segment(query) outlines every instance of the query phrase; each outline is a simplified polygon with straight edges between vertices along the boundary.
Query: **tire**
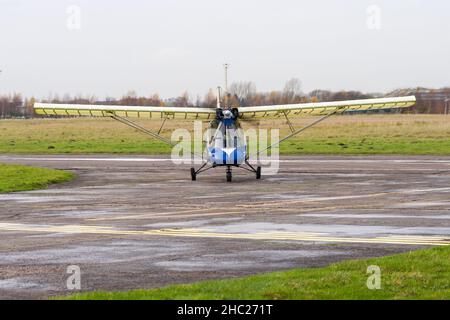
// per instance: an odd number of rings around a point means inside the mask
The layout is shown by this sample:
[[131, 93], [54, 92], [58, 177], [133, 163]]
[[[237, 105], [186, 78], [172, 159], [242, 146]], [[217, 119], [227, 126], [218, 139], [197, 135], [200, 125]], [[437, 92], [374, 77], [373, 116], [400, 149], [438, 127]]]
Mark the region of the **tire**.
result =
[[196, 181], [196, 176], [197, 176], [196, 172], [194, 168], [191, 168], [191, 177], [192, 181]]
[[261, 167], [257, 167], [256, 172], [256, 179], [259, 180], [261, 179]]
[[232, 175], [231, 171], [227, 171], [226, 176], [227, 182], [232, 182]]

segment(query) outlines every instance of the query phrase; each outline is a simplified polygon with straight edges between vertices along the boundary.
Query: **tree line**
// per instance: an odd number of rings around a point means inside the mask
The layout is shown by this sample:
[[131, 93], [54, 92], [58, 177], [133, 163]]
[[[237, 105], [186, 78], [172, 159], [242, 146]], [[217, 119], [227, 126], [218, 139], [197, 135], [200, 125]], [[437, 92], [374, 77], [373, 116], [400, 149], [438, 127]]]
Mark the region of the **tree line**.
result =
[[[249, 81], [235, 82], [230, 85], [228, 94], [225, 100], [229, 105], [238, 107], [317, 102], [339, 101], [347, 100], [377, 98], [385, 96], [401, 96], [415, 94], [418, 99], [416, 106], [405, 111], [411, 113], [444, 113], [446, 109], [445, 97], [450, 97], [450, 88], [432, 90], [421, 88], [396, 90], [387, 94], [373, 93], [365, 93], [358, 91], [346, 91], [314, 90], [308, 93], [303, 92], [300, 80], [293, 78], [287, 82], [282, 90], [275, 90], [267, 92], [261, 92], [257, 90], [255, 83]], [[39, 99], [40, 102], [77, 104], [133, 105], [138, 106], [160, 106], [183, 107], [207, 107], [214, 108], [216, 104], [216, 90], [211, 89], [202, 97], [198, 96], [194, 98], [186, 91], [179, 96], [165, 99], [161, 98], [158, 94], [151, 94], [147, 96], [140, 96], [132, 90], [120, 98], [113, 98], [99, 99], [94, 96], [77, 96], [73, 97], [67, 94], [61, 97], [56, 94], [45, 99]], [[25, 98], [19, 93], [5, 95], [0, 95], [0, 118], [29, 117], [35, 117], [33, 106], [36, 101], [35, 97]]]

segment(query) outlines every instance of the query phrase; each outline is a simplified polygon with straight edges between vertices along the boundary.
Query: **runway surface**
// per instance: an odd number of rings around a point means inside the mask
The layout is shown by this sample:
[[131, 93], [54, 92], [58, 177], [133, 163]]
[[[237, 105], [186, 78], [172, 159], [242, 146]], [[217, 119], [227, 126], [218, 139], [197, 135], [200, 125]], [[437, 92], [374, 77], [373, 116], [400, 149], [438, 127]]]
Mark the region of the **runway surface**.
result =
[[0, 162], [21, 164], [70, 170], [78, 175], [76, 180], [44, 190], [0, 195], [0, 298], [43, 298], [74, 293], [67, 289], [67, 266], [80, 266], [82, 290], [122, 290], [157, 287], [170, 284], [234, 277], [286, 269], [316, 267], [347, 259], [382, 256], [422, 248], [450, 245], [450, 157], [326, 157], [310, 156], [281, 158], [279, 175], [263, 177], [259, 182], [249, 172], [234, 170], [233, 183], [226, 183], [224, 168], [218, 168], [200, 175], [197, 182], [190, 181], [189, 167], [175, 165], [166, 157], [126, 156], [12, 156], [0, 156]]

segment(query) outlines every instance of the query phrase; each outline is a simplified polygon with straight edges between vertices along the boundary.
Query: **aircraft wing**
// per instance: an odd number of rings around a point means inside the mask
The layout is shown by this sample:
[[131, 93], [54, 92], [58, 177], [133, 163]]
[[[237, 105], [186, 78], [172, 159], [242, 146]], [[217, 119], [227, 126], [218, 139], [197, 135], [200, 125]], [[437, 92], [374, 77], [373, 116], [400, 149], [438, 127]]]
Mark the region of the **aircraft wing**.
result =
[[406, 97], [384, 98], [372, 99], [356, 100], [329, 102], [279, 105], [261, 106], [243, 107], [239, 108], [240, 118], [243, 119], [285, 117], [285, 115], [292, 116], [315, 115], [326, 115], [333, 112], [342, 113], [348, 111], [355, 111], [376, 110], [412, 107], [416, 102], [415, 96], [408, 96]]
[[45, 115], [81, 116], [102, 117], [110, 117], [111, 115], [115, 115], [123, 117], [131, 117], [151, 119], [186, 119], [191, 120], [200, 119], [202, 120], [215, 119], [216, 115], [216, 110], [213, 108], [196, 108], [174, 107], [139, 106], [98, 105], [57, 104], [45, 103], [35, 103], [34, 107], [36, 114]]
[[[80, 116], [103, 117], [109, 117], [113, 115], [125, 117], [132, 117], [152, 119], [166, 119], [211, 120], [216, 118], [216, 108], [210, 108], [161, 107], [151, 106], [128, 106], [106, 105], [88, 105], [66, 104], [35, 103], [34, 107], [36, 114], [47, 115]], [[417, 100], [413, 95], [408, 97], [386, 98], [329, 102], [279, 105], [261, 106], [243, 107], [239, 108], [240, 119], [265, 118], [271, 118], [284, 117], [285, 114], [291, 116], [314, 115], [325, 115], [334, 112], [341, 113], [347, 111], [358, 111], [403, 108], [413, 106]]]

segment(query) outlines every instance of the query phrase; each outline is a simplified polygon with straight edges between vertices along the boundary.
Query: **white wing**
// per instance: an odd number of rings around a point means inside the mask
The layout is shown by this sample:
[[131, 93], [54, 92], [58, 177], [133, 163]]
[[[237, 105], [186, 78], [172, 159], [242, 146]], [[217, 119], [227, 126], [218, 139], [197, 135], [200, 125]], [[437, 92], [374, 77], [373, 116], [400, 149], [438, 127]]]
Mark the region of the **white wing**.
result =
[[58, 104], [43, 103], [35, 103], [34, 107], [36, 114], [47, 115], [83, 116], [100, 117], [109, 117], [112, 115], [116, 115], [124, 117], [132, 117], [152, 119], [191, 119], [215, 119], [216, 115], [216, 110], [213, 108], [195, 108], [173, 107], [138, 106], [97, 105]]
[[244, 107], [239, 108], [240, 117], [244, 119], [272, 117], [283, 117], [286, 115], [292, 116], [313, 115], [325, 115], [334, 112], [341, 113], [347, 111], [352, 111], [375, 110], [385, 109], [404, 108], [412, 106], [417, 102], [415, 96], [408, 96], [406, 97], [385, 98], [329, 102], [280, 105]]
[[[36, 114], [48, 115], [84, 116], [101, 117], [108, 117], [112, 115], [116, 115], [124, 117], [134, 117], [152, 119], [203, 119], [201, 120], [215, 119], [216, 115], [216, 109], [212, 108], [157, 107], [153, 106], [127, 106], [105, 105], [52, 104], [48, 103], [35, 103], [34, 107]], [[314, 115], [324, 115], [334, 112], [357, 111], [402, 108], [413, 106], [417, 100], [414, 96], [404, 97], [373, 99], [342, 101], [334, 102], [312, 103], [280, 105], [263, 106], [243, 107], [239, 108], [240, 118], [245, 119], [255, 118], [284, 117], [285, 114], [291, 116]]]

